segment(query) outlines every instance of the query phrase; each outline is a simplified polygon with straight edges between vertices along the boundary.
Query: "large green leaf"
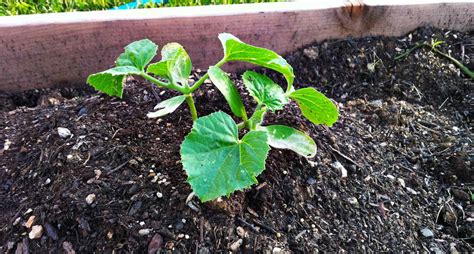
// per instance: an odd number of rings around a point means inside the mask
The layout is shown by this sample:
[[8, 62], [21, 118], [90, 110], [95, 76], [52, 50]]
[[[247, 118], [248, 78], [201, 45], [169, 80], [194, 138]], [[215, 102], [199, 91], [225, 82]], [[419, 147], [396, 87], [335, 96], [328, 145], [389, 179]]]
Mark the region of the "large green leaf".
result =
[[140, 70], [140, 71], [144, 71], [145, 68], [151, 61], [156, 54], [158, 47], [155, 43], [147, 39], [137, 41], [133, 42], [125, 47], [125, 52], [120, 55], [116, 61], [116, 66], [133, 66]]
[[209, 67], [208, 73], [210, 78], [213, 83], [223, 95], [227, 101], [233, 113], [237, 116], [245, 119], [247, 118], [246, 111], [239, 93], [231, 80], [227, 74], [219, 68], [215, 66]]
[[184, 168], [188, 176], [188, 180], [194, 192], [203, 202], [215, 199], [221, 196], [229, 194], [237, 190], [241, 190], [258, 182], [256, 178], [265, 168], [265, 162], [269, 149], [267, 142], [267, 134], [263, 131], [250, 131], [239, 141], [238, 128], [236, 124], [229, 115], [222, 112], [216, 112], [207, 116], [199, 118], [194, 124], [190, 134], [187, 135], [181, 146], [181, 159]]
[[125, 80], [125, 76], [133, 74], [138, 74], [141, 72], [137, 68], [130, 66], [118, 66], [120, 67], [115, 67], [105, 71], [98, 73], [90, 75], [87, 80], [87, 83], [94, 87], [94, 88], [107, 94], [111, 96], [116, 96], [121, 98], [123, 91], [123, 83]]
[[182, 95], [174, 97], [161, 102], [154, 107], [155, 108], [153, 109], [158, 111], [148, 113], [147, 116], [150, 118], [156, 118], [173, 112], [185, 101], [186, 97], [185, 95]]
[[273, 111], [282, 109], [284, 105], [288, 103], [288, 99], [283, 90], [279, 85], [273, 82], [270, 78], [265, 75], [261, 74], [251, 71], [246, 71], [243, 75], [244, 84], [247, 89], [252, 97], [260, 104], [264, 105], [269, 109]]
[[245, 43], [241, 41], [236, 37], [228, 33], [222, 33], [218, 35], [224, 49], [225, 60], [230, 61], [242, 61], [251, 63], [257, 65], [272, 69], [281, 73], [285, 76], [288, 84], [288, 91], [291, 91], [294, 78], [293, 68], [288, 64], [286, 60], [279, 55], [273, 51], [267, 49], [254, 46]]
[[298, 104], [300, 108], [303, 115], [314, 124], [324, 124], [328, 126], [332, 126], [337, 120], [339, 115], [338, 111], [336, 107], [325, 95], [313, 88], [304, 88], [295, 91], [290, 94], [289, 97], [295, 100]]
[[174, 83], [179, 83], [183, 85], [188, 84], [188, 79], [191, 73], [192, 67], [191, 59], [185, 50], [180, 44], [176, 43], [170, 43], [165, 45], [162, 49], [162, 58], [159, 62], [149, 65], [147, 72], [164, 77], [168, 79]]
[[261, 126], [257, 129], [266, 131], [268, 135], [268, 141], [269, 145], [275, 148], [284, 149], [288, 149], [293, 151], [305, 157], [311, 158], [316, 155], [317, 148], [315, 143], [313, 139], [303, 132], [288, 126], [280, 125], [272, 125], [268, 126]]

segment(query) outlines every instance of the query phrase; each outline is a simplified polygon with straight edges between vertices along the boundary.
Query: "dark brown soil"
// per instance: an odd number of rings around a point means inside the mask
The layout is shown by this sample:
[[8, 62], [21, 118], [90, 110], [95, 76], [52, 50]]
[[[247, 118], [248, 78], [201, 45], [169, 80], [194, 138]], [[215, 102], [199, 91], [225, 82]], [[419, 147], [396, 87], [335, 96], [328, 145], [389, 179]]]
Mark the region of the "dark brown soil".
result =
[[[402, 38], [370, 38], [329, 41], [312, 45], [287, 56], [297, 75], [297, 87], [314, 86], [336, 100], [340, 111], [340, 120], [331, 128], [312, 125], [301, 117], [296, 105], [290, 104], [283, 111], [268, 116], [265, 122], [288, 124], [308, 132], [316, 141], [320, 150], [312, 162], [289, 151], [272, 150], [267, 161], [266, 170], [259, 178], [260, 185], [217, 202], [202, 204], [195, 198], [185, 203], [191, 191], [180, 163], [179, 145], [192, 126], [187, 108], [183, 105], [176, 113], [157, 120], [146, 118], [146, 113], [160, 100], [174, 95], [137, 80], [128, 81], [123, 100], [102, 95], [88, 89], [44, 90], [1, 96], [0, 128], [0, 252], [12, 253], [27, 250], [33, 253], [55, 253], [59, 252], [96, 253], [124, 252], [145, 253], [151, 249], [197, 253], [211, 253], [232, 250], [236, 252], [320, 251], [337, 252], [347, 251], [394, 252], [408, 251], [435, 252], [473, 252], [474, 236], [474, 190], [472, 117], [474, 92], [473, 81], [468, 79], [449, 61], [422, 48], [404, 60], [392, 61], [396, 54], [434, 36], [448, 41], [442, 48], [472, 68], [474, 60], [473, 33], [457, 33], [424, 28]], [[219, 110], [229, 111], [222, 96], [207, 82], [195, 95], [201, 116]], [[28, 239], [30, 225], [41, 225], [44, 231], [38, 239]], [[73, 135], [66, 138], [59, 137], [58, 127], [68, 128]], [[89, 205], [85, 199], [95, 194], [95, 200]], [[344, 178], [341, 167], [348, 172]]]

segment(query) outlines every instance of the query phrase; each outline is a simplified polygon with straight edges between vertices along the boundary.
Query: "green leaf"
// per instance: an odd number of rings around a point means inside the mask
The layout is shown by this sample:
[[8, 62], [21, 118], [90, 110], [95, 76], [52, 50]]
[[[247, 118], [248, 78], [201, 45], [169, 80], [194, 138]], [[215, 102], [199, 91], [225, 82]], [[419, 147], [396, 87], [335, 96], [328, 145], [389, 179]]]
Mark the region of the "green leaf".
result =
[[87, 80], [87, 83], [94, 87], [95, 89], [103, 92], [111, 96], [116, 96], [121, 98], [123, 93], [123, 84], [125, 80], [125, 76], [133, 74], [138, 74], [141, 72], [137, 68], [130, 66], [118, 66], [120, 67], [115, 67], [105, 71], [98, 73], [90, 75]]
[[263, 108], [256, 110], [253, 114], [249, 119], [248, 122], [250, 130], [254, 130], [262, 123], [267, 109], [266, 108]]
[[230, 107], [232, 112], [237, 116], [242, 118], [247, 119], [246, 111], [241, 98], [235, 86], [227, 74], [219, 68], [215, 66], [211, 66], [208, 71], [209, 77], [213, 83], [224, 96], [228, 103]]
[[146, 71], [148, 73], [152, 73], [152, 74], [160, 76], [169, 80], [171, 80], [171, 76], [168, 70], [168, 61], [160, 61], [156, 63], [154, 63], [149, 65]]
[[288, 149], [293, 151], [302, 156], [310, 158], [314, 157], [316, 154], [317, 148], [315, 143], [313, 139], [303, 132], [288, 126], [280, 125], [272, 125], [268, 126], [262, 126], [257, 129], [261, 130], [265, 130], [268, 135], [268, 141], [269, 145], [275, 148], [284, 149]]
[[257, 47], [244, 43], [234, 36], [228, 33], [222, 33], [218, 35], [224, 49], [225, 60], [230, 61], [242, 61], [265, 67], [279, 72], [283, 74], [287, 80], [288, 86], [287, 91], [291, 91], [294, 78], [293, 68], [288, 64], [286, 60], [279, 55], [273, 51], [263, 48]]
[[252, 97], [256, 100], [258, 104], [263, 104], [269, 109], [273, 111], [283, 109], [283, 106], [288, 103], [288, 99], [283, 90], [279, 85], [273, 82], [270, 78], [265, 75], [261, 74], [251, 71], [246, 71], [243, 75], [244, 84]]
[[191, 73], [192, 69], [192, 65], [190, 57], [181, 45], [177, 43], [170, 43], [165, 45], [162, 49], [162, 58], [159, 62], [152, 64], [148, 67], [147, 72], [164, 77], [168, 79], [174, 83], [179, 83], [183, 85], [188, 84], [188, 79]]
[[190, 134], [187, 135], [181, 146], [181, 159], [184, 168], [188, 176], [187, 180], [191, 185], [194, 192], [203, 202], [215, 199], [224, 195], [228, 195], [237, 190], [241, 190], [257, 183], [256, 177], [265, 169], [265, 162], [269, 149], [267, 142], [267, 134], [263, 131], [249, 131], [240, 141], [238, 134], [238, 127], [231, 117], [225, 113], [221, 112], [216, 112], [207, 116], [199, 118], [194, 124]]
[[149, 64], [156, 54], [158, 47], [155, 43], [147, 39], [137, 41], [133, 42], [125, 47], [125, 52], [120, 55], [116, 62], [116, 66], [133, 66], [140, 70], [144, 72], [145, 66]]
[[159, 110], [157, 111], [148, 113], [146, 117], [152, 118], [156, 118], [173, 112], [185, 101], [186, 97], [185, 95], [182, 95], [174, 97], [161, 102], [154, 107], [154, 110]]
[[289, 97], [295, 100], [298, 104], [300, 108], [303, 115], [314, 124], [324, 124], [328, 126], [332, 126], [337, 120], [339, 115], [338, 111], [336, 107], [325, 95], [313, 88], [304, 88], [295, 91], [290, 94]]

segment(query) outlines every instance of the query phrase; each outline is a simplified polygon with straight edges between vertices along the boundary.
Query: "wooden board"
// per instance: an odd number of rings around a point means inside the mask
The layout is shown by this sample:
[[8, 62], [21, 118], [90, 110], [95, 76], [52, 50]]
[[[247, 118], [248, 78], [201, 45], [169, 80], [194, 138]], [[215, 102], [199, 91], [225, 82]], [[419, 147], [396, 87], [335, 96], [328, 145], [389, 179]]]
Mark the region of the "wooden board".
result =
[[[445, 1], [431, 0], [372, 0], [368, 1], [354, 0], [319, 0], [278, 3], [221, 6], [189, 7], [134, 10], [85, 12], [0, 17], [0, 91], [10, 92], [49, 87], [83, 85], [88, 75], [111, 67], [124, 46], [137, 39], [148, 38], [160, 45], [175, 41], [183, 44], [188, 51], [195, 67], [205, 69], [219, 60], [222, 56], [222, 48], [217, 38], [220, 32], [230, 32], [245, 42], [272, 49], [281, 54], [286, 54], [310, 43], [327, 39], [376, 35], [399, 36], [419, 27], [427, 25], [442, 28], [465, 31], [474, 29], [474, 0]], [[242, 66], [237, 64], [228, 64], [226, 70], [237, 70]]]

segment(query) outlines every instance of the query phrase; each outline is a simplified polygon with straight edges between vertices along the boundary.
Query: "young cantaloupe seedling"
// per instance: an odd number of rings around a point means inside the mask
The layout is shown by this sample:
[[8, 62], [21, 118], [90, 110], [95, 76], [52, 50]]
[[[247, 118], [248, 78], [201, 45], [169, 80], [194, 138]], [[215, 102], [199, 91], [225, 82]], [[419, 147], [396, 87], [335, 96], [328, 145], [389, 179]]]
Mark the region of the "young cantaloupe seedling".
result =
[[[189, 182], [195, 194], [204, 202], [247, 188], [258, 182], [256, 178], [265, 168], [265, 163], [270, 147], [291, 150], [302, 156], [310, 158], [316, 155], [316, 144], [307, 134], [291, 127], [282, 125], [262, 125], [266, 112], [280, 110], [292, 100], [296, 101], [303, 116], [313, 123], [332, 126], [338, 118], [337, 108], [328, 98], [314, 88], [305, 88], [296, 90], [293, 88], [294, 76], [293, 69], [286, 60], [273, 51], [244, 43], [231, 34], [225, 33], [218, 35], [225, 52], [223, 58], [213, 66], [209, 67], [208, 72], [192, 85], [188, 83], [192, 68], [191, 60], [182, 46], [177, 43], [170, 43], [164, 46], [161, 52], [161, 61], [150, 64], [157, 52], [158, 46], [147, 39], [134, 42], [125, 47], [125, 51], [115, 60], [116, 67], [89, 76], [87, 82], [96, 89], [112, 96], [122, 97], [124, 79], [130, 75], [140, 76], [160, 87], [174, 90], [183, 94], [158, 103], [155, 108], [155, 112], [148, 113], [148, 117], [160, 117], [173, 112], [186, 100], [194, 122], [191, 132], [186, 136], [181, 146], [181, 160]], [[228, 75], [220, 67], [229, 61], [243, 61], [274, 70], [280, 73], [285, 77], [287, 84], [286, 91], [267, 76], [253, 71], [246, 71], [242, 76], [245, 87], [258, 104], [249, 118], [238, 90]], [[221, 111], [198, 118], [192, 94], [209, 78], [227, 101], [233, 114], [242, 121], [237, 124], [230, 115]], [[239, 132], [242, 128], [249, 131], [240, 139]]]

